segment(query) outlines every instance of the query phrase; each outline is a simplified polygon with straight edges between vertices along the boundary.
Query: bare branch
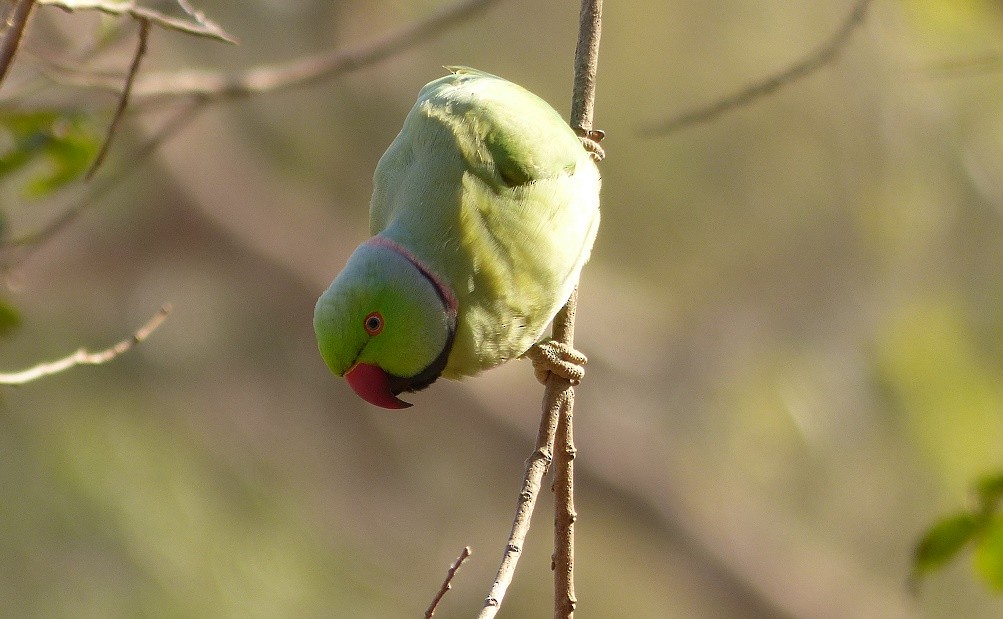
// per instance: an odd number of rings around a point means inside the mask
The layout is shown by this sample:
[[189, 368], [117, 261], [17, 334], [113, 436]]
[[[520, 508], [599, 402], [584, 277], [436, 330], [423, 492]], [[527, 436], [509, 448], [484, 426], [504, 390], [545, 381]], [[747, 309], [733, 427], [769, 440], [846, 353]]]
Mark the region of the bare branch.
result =
[[167, 73], [149, 73], [140, 78], [134, 89], [133, 97], [142, 100], [192, 96], [207, 99], [217, 99], [241, 97], [311, 84], [372, 64], [419, 44], [435, 36], [486, 9], [499, 0], [462, 0], [422, 20], [402, 27], [372, 42], [350, 49], [336, 49], [302, 57], [284, 63], [256, 66], [235, 74], [230, 74], [208, 71], [187, 71]]
[[[260, 66], [235, 75], [204, 72], [144, 75], [137, 77], [129, 93], [131, 105], [135, 108], [137, 98], [187, 98], [191, 101], [131, 158], [131, 164], [99, 187], [93, 189], [60, 216], [40, 230], [6, 243], [8, 247], [23, 248], [14, 263], [18, 265], [44, 242], [59, 232], [95, 203], [97, 197], [103, 194], [150, 156], [161, 143], [185, 127], [210, 103], [229, 97], [249, 96], [302, 85], [333, 77], [378, 61], [415, 46], [485, 9], [499, 0], [462, 0], [426, 19], [404, 27], [368, 44], [348, 50], [340, 49], [301, 58], [284, 64]], [[79, 86], [108, 88], [118, 92], [120, 78], [110, 81], [108, 76], [87, 76], [64, 67], [52, 66]], [[58, 0], [41, 0], [59, 6]]]
[[837, 31], [820, 47], [797, 63], [770, 77], [750, 85], [734, 94], [718, 100], [707, 106], [690, 111], [670, 119], [651, 124], [640, 131], [643, 136], [665, 136], [688, 126], [713, 120], [737, 108], [745, 106], [794, 82], [817, 71], [835, 61], [848, 42], [852, 34], [865, 20], [866, 12], [872, 0], [859, 0]]
[[11, 11], [7, 28], [0, 43], [0, 84], [4, 80], [12, 64], [21, 40], [23, 32], [36, 0], [17, 0]]
[[107, 133], [106, 138], [92, 164], [85, 175], [85, 180], [90, 180], [105, 158], [118, 127], [124, 115], [135, 78], [136, 78], [141, 61], [147, 50], [147, 43], [150, 26], [150, 21], [145, 18], [139, 18], [140, 25], [137, 48], [132, 59], [123, 89]]
[[[574, 506], [574, 482], [573, 465], [576, 452], [573, 441], [573, 424], [574, 392], [572, 385], [551, 373], [545, 393], [544, 407], [549, 415], [555, 408], [558, 420], [555, 449], [555, 550], [553, 563], [555, 595], [554, 617], [558, 619], [573, 617], [577, 602], [574, 586], [574, 524], [577, 517]], [[578, 43], [576, 49], [571, 118], [570, 123], [583, 137], [583, 142], [595, 160], [600, 161], [604, 155], [596, 142], [602, 138], [602, 132], [593, 131], [595, 89], [603, 5], [602, 0], [582, 0], [580, 15]], [[565, 306], [554, 320], [553, 337], [571, 348], [573, 344], [575, 315], [577, 307], [578, 291], [576, 287]]]
[[573, 617], [577, 602], [574, 586], [574, 526], [577, 516], [574, 504], [574, 469], [573, 465], [576, 452], [573, 441], [573, 392], [569, 388], [566, 406], [562, 401], [559, 413], [555, 447], [554, 475], [555, 511], [555, 550], [553, 564], [555, 587], [555, 619], [568, 618]]
[[[554, 537], [555, 545], [552, 566], [554, 573], [554, 618], [572, 618], [577, 602], [574, 587], [574, 523], [576, 519], [573, 496], [573, 462], [575, 454], [572, 432], [572, 423], [574, 403], [574, 388], [566, 381], [553, 372], [547, 382], [544, 398], [545, 415], [556, 417], [557, 425], [555, 440], [555, 477], [553, 486], [555, 494], [555, 526]], [[575, 316], [578, 292], [576, 287], [568, 302], [555, 319], [552, 336], [571, 347], [573, 341]], [[593, 0], [583, 0], [584, 5]]]
[[221, 29], [218, 25], [213, 22], [206, 17], [205, 13], [196, 9], [186, 0], [176, 0], [177, 5], [190, 17], [197, 23], [206, 27]]
[[109, 348], [96, 352], [90, 352], [82, 348], [68, 356], [51, 362], [43, 363], [29, 369], [12, 373], [0, 373], [0, 385], [20, 386], [38, 379], [56, 374], [80, 365], [98, 365], [106, 363], [118, 357], [146, 339], [155, 330], [161, 325], [171, 310], [171, 305], [164, 305], [153, 317], [129, 338], [121, 341]]
[[601, 33], [602, 0], [582, 0], [579, 24], [579, 36], [576, 48], [574, 78], [570, 125], [578, 131], [592, 132], [599, 42]]
[[[557, 424], [557, 415], [546, 414], [542, 416], [537, 438], [536, 448], [527, 461], [523, 483], [518, 499], [516, 513], [510, 533], [495, 580], [479, 614], [477, 619], [491, 619], [496, 615], [514, 575], [530, 526], [532, 514], [541, 488], [543, 478], [547, 472], [551, 463]], [[551, 377], [557, 377], [552, 372]]]
[[92, 10], [116, 16], [127, 16], [139, 20], [146, 20], [158, 26], [172, 30], [234, 44], [238, 41], [227, 33], [217, 24], [207, 19], [202, 13], [191, 11], [183, 5], [182, 8], [192, 17], [193, 21], [188, 21], [171, 17], [150, 9], [139, 6], [132, 1], [96, 0], [37, 0], [38, 4], [57, 7], [69, 12]]
[[451, 588], [451, 582], [460, 567], [471, 554], [471, 548], [466, 545], [447, 572], [447, 575], [439, 591], [426, 611], [425, 618], [430, 619], [433, 617], [438, 605], [445, 595]]
[[[570, 381], [552, 372], [547, 380], [543, 401], [543, 411], [535, 450], [528, 462], [511, 532], [495, 579], [477, 619], [489, 619], [495, 616], [513, 577], [530, 524], [541, 482], [551, 463], [556, 445], [557, 455], [555, 485], [556, 498], [554, 567], [555, 571], [555, 617], [572, 617], [577, 602], [574, 591], [573, 573], [574, 547], [573, 461], [575, 453], [572, 436], [572, 423], [574, 391]], [[575, 58], [575, 73], [570, 124], [582, 138], [586, 148], [597, 161], [602, 159], [602, 152], [597, 143], [603, 134], [592, 129], [599, 42], [601, 30], [602, 0], [581, 0], [579, 35]], [[578, 293], [577, 286], [565, 305], [554, 319], [552, 336], [554, 340], [572, 349]]]

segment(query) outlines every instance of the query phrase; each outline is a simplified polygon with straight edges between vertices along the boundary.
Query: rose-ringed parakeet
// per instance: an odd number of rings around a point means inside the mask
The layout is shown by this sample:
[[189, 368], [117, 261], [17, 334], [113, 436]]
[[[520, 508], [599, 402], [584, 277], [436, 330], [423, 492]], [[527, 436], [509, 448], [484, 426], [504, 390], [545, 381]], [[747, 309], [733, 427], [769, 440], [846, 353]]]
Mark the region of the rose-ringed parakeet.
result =
[[[321, 356], [334, 373], [345, 378], [356, 393], [370, 403], [391, 409], [411, 406], [396, 395], [425, 388], [439, 377], [454, 378], [473, 375], [527, 353], [542, 338], [545, 328], [568, 298], [590, 253], [599, 223], [599, 172], [577, 135], [553, 108], [529, 91], [493, 75], [464, 67], [448, 67], [451, 73], [423, 87], [400, 132], [376, 166], [370, 212], [371, 238], [360, 245], [316, 305], [314, 324]], [[563, 351], [569, 362], [585, 362], [575, 351]]]

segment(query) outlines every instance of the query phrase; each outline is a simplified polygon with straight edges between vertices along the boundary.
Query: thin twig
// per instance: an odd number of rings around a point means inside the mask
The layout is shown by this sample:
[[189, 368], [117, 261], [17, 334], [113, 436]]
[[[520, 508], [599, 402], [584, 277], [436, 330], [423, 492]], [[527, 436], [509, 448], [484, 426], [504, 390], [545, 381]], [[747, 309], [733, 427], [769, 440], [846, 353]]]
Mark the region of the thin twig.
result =
[[576, 48], [573, 90], [570, 117], [570, 124], [574, 128], [588, 132], [592, 130], [593, 121], [599, 44], [601, 28], [602, 0], [583, 0], [580, 11], [579, 36]]
[[12, 64], [21, 40], [23, 32], [36, 0], [18, 0], [11, 10], [7, 28], [0, 43], [0, 84], [4, 80]]
[[[560, 416], [563, 411], [571, 410], [574, 396], [573, 389], [567, 380], [552, 372], [546, 383], [544, 399], [544, 407], [534, 452], [527, 461], [523, 484], [520, 492], [512, 527], [496, 577], [477, 619], [491, 619], [496, 615], [512, 580], [531, 524], [531, 519], [544, 477], [551, 466]], [[577, 287], [566, 304], [554, 319], [553, 334], [554, 339], [569, 346], [573, 343], [575, 309], [577, 305]]]
[[350, 49], [337, 49], [301, 57], [284, 63], [255, 66], [235, 74], [206, 71], [189, 71], [166, 73], [149, 73], [140, 77], [133, 91], [133, 99], [142, 100], [195, 96], [206, 99], [220, 99], [241, 97], [311, 84], [323, 80], [370, 65], [421, 43], [484, 10], [500, 0], [462, 0], [420, 21], [406, 25], [372, 42]]
[[[574, 506], [573, 462], [575, 455], [572, 430], [574, 395], [573, 387], [564, 379], [552, 373], [548, 379], [544, 399], [546, 414], [557, 416], [557, 430], [555, 440], [554, 480], [555, 510], [554, 552], [552, 566], [554, 573], [554, 615], [556, 619], [572, 618], [577, 602], [574, 586], [574, 524], [577, 517]], [[565, 307], [555, 320], [554, 337], [558, 339], [560, 326], [560, 339], [570, 347], [573, 339], [575, 313], [577, 305], [577, 288]]]
[[[553, 407], [557, 408], [558, 422], [555, 449], [555, 477], [554, 481], [555, 503], [555, 549], [553, 562], [555, 595], [554, 609], [555, 619], [569, 619], [573, 617], [577, 602], [574, 586], [574, 526], [577, 516], [574, 505], [574, 482], [573, 465], [576, 452], [573, 440], [574, 389], [570, 384], [552, 373], [548, 380], [544, 403], [545, 410]], [[590, 140], [594, 134], [601, 139], [601, 134], [593, 131], [594, 106], [602, 14], [602, 0], [582, 0], [581, 6], [570, 124]], [[561, 313], [555, 318], [553, 336], [571, 348], [573, 344], [575, 315], [577, 307], [578, 291], [576, 287]], [[598, 162], [602, 157], [602, 150], [598, 149], [589, 151]]]
[[186, 0], [176, 0], [176, 4], [190, 17], [197, 23], [209, 28], [215, 28], [221, 30], [219, 26], [206, 17], [205, 13], [196, 9]]
[[20, 386], [38, 379], [56, 374], [80, 365], [98, 365], [106, 363], [118, 357], [146, 339], [155, 330], [161, 325], [171, 310], [171, 305], [165, 304], [153, 317], [129, 338], [121, 341], [109, 348], [96, 352], [90, 352], [82, 348], [69, 356], [50, 362], [42, 363], [26, 370], [10, 373], [0, 373], [0, 385]]
[[[285, 64], [260, 66], [235, 75], [206, 72], [165, 74], [150, 76], [139, 76], [131, 89], [130, 100], [135, 108], [137, 98], [166, 97], [192, 99], [189, 103], [131, 158], [128, 166], [88, 193], [77, 203], [40, 230], [8, 242], [7, 247], [22, 248], [13, 266], [20, 264], [44, 242], [53, 237], [95, 203], [97, 197], [103, 194], [150, 156], [163, 141], [188, 125], [196, 115], [211, 103], [228, 97], [249, 96], [303, 85], [323, 79], [329, 79], [352, 70], [356, 70], [417, 45], [485, 9], [500, 0], [462, 0], [422, 21], [406, 26], [365, 45], [350, 49], [339, 49], [298, 59]], [[104, 79], [90, 79], [77, 84], [83, 86], [110, 87], [117, 92], [119, 81], [109, 82]], [[42, 0], [58, 6], [57, 0]]]
[[574, 469], [573, 465], [576, 451], [573, 441], [573, 400], [574, 392], [569, 389], [566, 396], [567, 402], [561, 401], [561, 409], [559, 414], [555, 447], [554, 476], [555, 509], [555, 550], [552, 568], [554, 572], [555, 594], [555, 618], [573, 617], [577, 602], [574, 585], [574, 526], [577, 516], [574, 504]]
[[430, 619], [433, 617], [438, 605], [445, 595], [451, 588], [451, 583], [457, 571], [465, 561], [471, 554], [471, 547], [465, 546], [461, 553], [450, 567], [439, 591], [426, 611], [425, 618]]
[[689, 111], [670, 119], [653, 123], [641, 129], [640, 134], [647, 136], [665, 136], [688, 126], [713, 120], [734, 109], [745, 106], [826, 66], [836, 60], [854, 32], [865, 20], [871, 0], [859, 0], [836, 32], [824, 44], [795, 64], [772, 76], [750, 85], [734, 94], [718, 100], [704, 107]]
[[[576, 603], [573, 580], [574, 533], [573, 474], [572, 462], [575, 454], [571, 432], [574, 397], [574, 390], [568, 380], [552, 372], [547, 380], [543, 401], [543, 410], [535, 451], [528, 461], [511, 532], [497, 574], [478, 619], [491, 619], [496, 615], [514, 575], [526, 536], [542, 480], [555, 456], [555, 441], [560, 434], [560, 443], [556, 444], [558, 462], [555, 483], [556, 500], [554, 565], [555, 571], [555, 617], [572, 617]], [[575, 58], [575, 74], [570, 125], [587, 140], [597, 139], [602, 134], [593, 131], [595, 84], [601, 23], [602, 0], [582, 0], [579, 37]], [[578, 293], [576, 286], [567, 302], [554, 319], [552, 337], [569, 348], [573, 347], [575, 317]], [[590, 151], [595, 159], [601, 159], [601, 151]]]
[[105, 158], [118, 127], [123, 117], [128, 104], [130, 95], [141, 61], [147, 50], [147, 44], [150, 26], [149, 19], [139, 18], [140, 25], [138, 35], [138, 44], [130, 65], [124, 86], [112, 119], [107, 131], [106, 137], [95, 159], [85, 175], [85, 180], [90, 180]]
[[556, 413], [542, 415], [534, 452], [527, 460], [523, 483], [519, 495], [515, 517], [497, 574], [477, 619], [492, 619], [498, 612], [508, 587], [511, 583], [527, 535], [530, 528], [531, 519], [544, 477], [548, 470], [553, 458], [553, 448], [557, 425], [557, 417]]
[[189, 14], [195, 21], [188, 21], [171, 17], [154, 10], [143, 7], [132, 1], [96, 0], [37, 0], [38, 4], [52, 6], [71, 12], [93, 10], [116, 16], [128, 16], [134, 19], [147, 20], [160, 27], [233, 44], [237, 43], [236, 39], [227, 33], [217, 24], [209, 20], [201, 13]]

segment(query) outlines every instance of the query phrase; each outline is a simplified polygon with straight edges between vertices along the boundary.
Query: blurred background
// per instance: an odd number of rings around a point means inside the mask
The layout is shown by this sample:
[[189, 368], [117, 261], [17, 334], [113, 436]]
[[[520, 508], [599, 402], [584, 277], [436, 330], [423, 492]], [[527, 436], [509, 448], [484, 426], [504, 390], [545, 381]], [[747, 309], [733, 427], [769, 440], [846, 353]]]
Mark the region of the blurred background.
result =
[[[606, 2], [595, 125], [606, 131], [602, 230], [582, 283], [576, 344], [591, 358], [586, 379], [577, 392], [577, 617], [990, 617], [1003, 615], [1003, 603], [972, 574], [970, 553], [911, 590], [907, 585], [915, 541], [940, 516], [967, 506], [974, 477], [1003, 467], [1003, 8], [991, 1], [876, 0], [836, 62], [746, 107], [663, 137], [644, 133], [651, 124], [714, 101], [794, 63], [827, 41], [851, 12], [850, 1]], [[402, 413], [365, 406], [319, 359], [311, 327], [313, 303], [367, 232], [372, 171], [420, 90], [449, 64], [471, 65], [521, 83], [568, 115], [579, 3], [505, 0], [413, 49], [335, 79], [213, 105], [11, 272], [0, 296], [20, 313], [20, 325], [0, 340], [0, 368], [9, 371], [124, 338], [167, 301], [175, 311], [147, 342], [107, 366], [79, 368], [0, 394], [0, 615], [26, 617], [421, 617], [464, 544], [474, 549], [435, 616], [475, 616], [497, 569], [538, 425], [542, 391], [524, 360], [459, 383], [442, 381], [412, 398], [417, 406]], [[236, 47], [153, 27], [142, 72], [196, 69], [234, 71], [326, 49], [362, 45], [448, 5], [437, 1], [203, 0], [198, 7], [241, 41]], [[0, 91], [6, 111], [40, 108], [70, 111], [101, 140], [116, 95], [40, 78], [53, 62], [123, 75], [136, 46], [136, 25], [126, 20], [37, 6], [13, 73]], [[544, 617], [552, 614], [552, 499], [546, 491], [501, 617]], [[81, 198], [82, 182], [32, 198], [25, 171], [5, 177], [0, 194], [10, 237], [35, 230]], [[133, 167], [135, 150], [170, 117], [170, 104], [135, 107], [93, 183]]]

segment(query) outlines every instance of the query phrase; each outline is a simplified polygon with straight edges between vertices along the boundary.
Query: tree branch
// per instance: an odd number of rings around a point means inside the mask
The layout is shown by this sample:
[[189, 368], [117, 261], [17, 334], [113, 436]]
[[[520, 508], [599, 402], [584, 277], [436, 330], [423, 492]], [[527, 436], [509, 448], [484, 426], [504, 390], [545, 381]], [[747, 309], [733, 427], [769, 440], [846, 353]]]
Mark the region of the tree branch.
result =
[[[376, 40], [356, 48], [334, 50], [304, 57], [283, 64], [258, 66], [234, 75], [208, 72], [191, 72], [138, 76], [129, 93], [134, 108], [138, 98], [148, 100], [162, 97], [188, 99], [188, 103], [172, 118], [156, 136], [145, 143], [131, 159], [130, 165], [85, 195], [74, 205], [39, 231], [25, 235], [5, 245], [20, 250], [13, 261], [14, 267], [22, 262], [42, 244], [74, 221], [102, 195], [153, 153], [163, 141], [183, 129], [210, 103], [231, 97], [250, 96], [303, 85], [324, 79], [329, 79], [376, 62], [417, 45], [487, 8], [500, 0], [461, 0], [424, 20], [403, 27]], [[77, 86], [107, 88], [119, 92], [121, 78], [85, 76], [76, 82]], [[41, 0], [46, 3], [61, 7], [65, 0]], [[56, 67], [59, 72], [73, 75], [70, 71]], [[93, 2], [104, 7], [109, 3]], [[120, 8], [128, 3], [113, 4]]]
[[85, 180], [90, 180], [105, 158], [118, 127], [123, 117], [128, 104], [130, 95], [141, 61], [147, 50], [147, 43], [150, 26], [150, 21], [146, 18], [139, 18], [140, 26], [138, 36], [138, 44], [129, 68], [125, 83], [111, 122], [107, 131], [106, 137], [96, 157], [85, 175]]
[[426, 611], [425, 615], [425, 619], [432, 619], [439, 603], [445, 595], [451, 588], [451, 582], [460, 567], [471, 554], [471, 548], [467, 545], [448, 570], [447, 575], [439, 591]]
[[[570, 383], [552, 373], [547, 384], [544, 407], [549, 413], [556, 408], [558, 421], [555, 451], [555, 552], [554, 557], [555, 619], [572, 618], [577, 604], [574, 586], [574, 526], [577, 516], [574, 505], [574, 475], [573, 464], [576, 453], [573, 440], [573, 421], [574, 391]], [[601, 139], [602, 133], [593, 131], [593, 124], [598, 53], [601, 33], [602, 0], [582, 0], [581, 6], [570, 124], [582, 134], [586, 142]], [[555, 319], [553, 337], [571, 348], [573, 344], [575, 315], [577, 307], [578, 292], [576, 287], [564, 308]], [[597, 161], [603, 159], [602, 151], [597, 146], [590, 152]]]
[[134, 100], [143, 100], [185, 97], [196, 97], [211, 100], [242, 97], [311, 84], [372, 64], [419, 44], [486, 9], [499, 0], [462, 0], [420, 21], [406, 25], [371, 42], [351, 49], [336, 49], [302, 57], [283, 63], [256, 66], [235, 74], [206, 71], [190, 71], [146, 74], [139, 79], [133, 91]]
[[477, 619], [491, 619], [496, 615], [514, 575], [530, 525], [532, 515], [542, 482], [553, 458], [552, 453], [557, 428], [557, 415], [548, 413], [542, 416], [534, 452], [527, 460], [523, 484], [519, 494], [516, 512], [512, 527], [495, 580], [479, 614]]
[[9, 13], [7, 28], [0, 43], [0, 84], [4, 80], [12, 64], [21, 40], [23, 32], [36, 0], [18, 0]]
[[[477, 619], [489, 619], [495, 616], [513, 577], [528, 530], [542, 480], [554, 457], [556, 440], [555, 505], [555, 548], [553, 566], [555, 573], [555, 617], [572, 617], [577, 602], [574, 590], [573, 568], [574, 558], [574, 523], [576, 516], [573, 500], [573, 461], [575, 454], [572, 435], [574, 391], [569, 381], [552, 372], [547, 380], [543, 401], [543, 411], [535, 450], [528, 462], [511, 532], [495, 579]], [[592, 156], [599, 161], [603, 153], [596, 143], [603, 135], [593, 130], [595, 83], [601, 27], [602, 0], [582, 0], [578, 43], [576, 47], [574, 80], [570, 124], [582, 138]], [[574, 325], [578, 293], [576, 286], [565, 306], [555, 315], [552, 338], [573, 349]]]
[[686, 112], [670, 119], [654, 123], [641, 129], [641, 134], [651, 137], [667, 135], [689, 126], [713, 120], [737, 108], [745, 106], [790, 84], [834, 62], [848, 42], [852, 34], [865, 20], [871, 0], [858, 0], [851, 12], [836, 32], [821, 46], [797, 63], [770, 77], [750, 85], [734, 94], [718, 100], [706, 106]]
[[148, 21], [164, 28], [229, 43], [236, 44], [237, 40], [227, 33], [217, 24], [206, 18], [202, 13], [195, 11], [186, 3], [179, 3], [184, 11], [191, 17], [192, 21], [173, 18], [154, 10], [139, 6], [133, 1], [97, 0], [35, 0], [41, 5], [54, 6], [68, 12], [75, 12], [79, 10], [94, 10], [116, 16], [128, 16], [134, 19]]
[[50, 362], [42, 363], [26, 370], [10, 373], [0, 373], [0, 385], [19, 386], [49, 376], [59, 373], [79, 365], [98, 365], [106, 363], [118, 357], [146, 339], [155, 330], [161, 325], [171, 310], [171, 306], [167, 303], [152, 318], [129, 338], [121, 341], [109, 348], [96, 352], [90, 352], [82, 348], [69, 356]]

